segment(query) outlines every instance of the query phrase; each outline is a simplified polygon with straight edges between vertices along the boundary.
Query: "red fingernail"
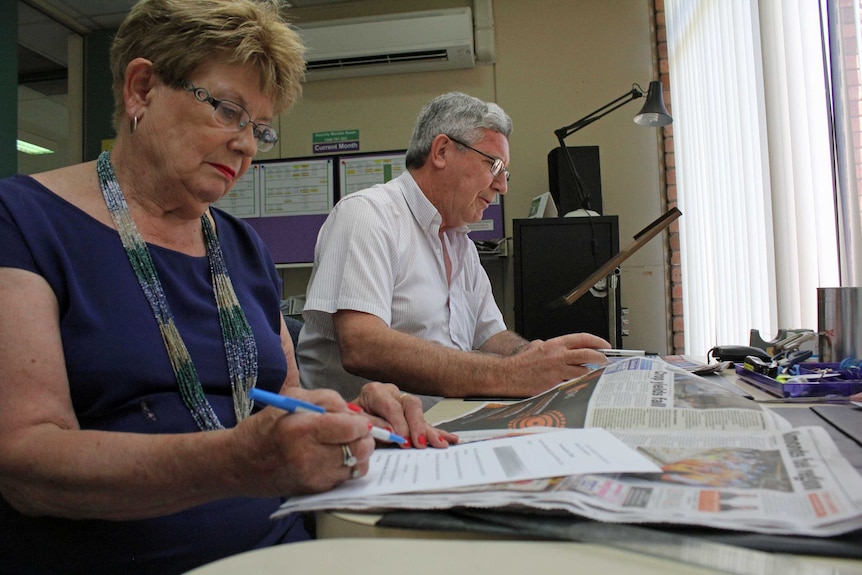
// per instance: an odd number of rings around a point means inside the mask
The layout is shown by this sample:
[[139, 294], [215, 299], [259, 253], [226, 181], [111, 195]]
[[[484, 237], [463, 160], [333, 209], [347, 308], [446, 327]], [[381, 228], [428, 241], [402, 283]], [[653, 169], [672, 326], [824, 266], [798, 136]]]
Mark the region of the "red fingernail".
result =
[[369, 432], [373, 427], [373, 425], [370, 421], [368, 424], [368, 428]]
[[418, 444], [423, 447], [427, 446], [427, 439], [425, 434], [420, 434], [420, 435], [417, 440]]
[[405, 437], [406, 441], [402, 446], [406, 448], [410, 448], [413, 446], [409, 437]]
[[358, 413], [363, 411], [361, 407], [353, 403], [347, 403], [347, 406], [350, 410]]

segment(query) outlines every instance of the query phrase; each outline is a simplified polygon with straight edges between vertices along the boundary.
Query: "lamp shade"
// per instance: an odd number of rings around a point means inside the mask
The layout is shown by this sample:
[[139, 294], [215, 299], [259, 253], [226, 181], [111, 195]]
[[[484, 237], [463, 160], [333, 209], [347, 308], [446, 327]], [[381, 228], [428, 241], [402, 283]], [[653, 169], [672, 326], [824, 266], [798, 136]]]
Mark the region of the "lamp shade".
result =
[[644, 105], [638, 114], [634, 116], [633, 121], [639, 125], [653, 127], [661, 127], [672, 123], [673, 119], [669, 114], [664, 104], [662, 86], [660, 81], [652, 81], [650, 84], [646, 101]]

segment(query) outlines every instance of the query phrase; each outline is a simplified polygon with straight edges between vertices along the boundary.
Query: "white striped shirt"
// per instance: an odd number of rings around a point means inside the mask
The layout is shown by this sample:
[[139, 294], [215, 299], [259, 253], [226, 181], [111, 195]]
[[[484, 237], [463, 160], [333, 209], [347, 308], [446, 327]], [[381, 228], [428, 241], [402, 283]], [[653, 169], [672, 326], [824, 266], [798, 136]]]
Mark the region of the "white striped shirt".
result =
[[342, 308], [376, 315], [393, 329], [453, 348], [467, 351], [477, 349], [492, 336], [506, 329], [502, 315], [494, 300], [489, 280], [481, 265], [475, 246], [466, 234], [469, 230], [466, 226], [446, 231], [444, 236], [452, 267], [451, 283], [447, 282], [440, 234], [441, 216], [419, 188], [408, 171], [396, 179], [344, 197], [333, 209], [320, 231], [315, 250], [315, 259], [303, 314], [305, 322], [297, 347], [302, 385], [308, 388], [334, 388], [349, 400], [355, 398], [366, 379], [349, 374], [342, 368], [331, 315]]

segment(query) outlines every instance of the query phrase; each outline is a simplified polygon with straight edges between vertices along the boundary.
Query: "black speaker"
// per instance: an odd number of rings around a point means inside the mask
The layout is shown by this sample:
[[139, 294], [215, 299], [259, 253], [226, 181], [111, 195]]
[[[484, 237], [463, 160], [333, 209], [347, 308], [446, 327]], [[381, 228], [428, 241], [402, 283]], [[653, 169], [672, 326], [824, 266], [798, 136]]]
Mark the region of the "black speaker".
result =
[[603, 264], [619, 252], [618, 216], [513, 219], [514, 299], [515, 331], [527, 339], [547, 339], [568, 333], [587, 332], [608, 339], [613, 347], [621, 348], [620, 285], [616, 288], [615, 309], [616, 342], [610, 339], [610, 316], [609, 295], [600, 298], [589, 292], [570, 305], [553, 307], [552, 304], [571, 291]]
[[[551, 150], [548, 155], [549, 191], [557, 206], [559, 215], [562, 216], [581, 207], [580, 202], [570, 170], [562, 148], [558, 147]], [[568, 147], [576, 168], [586, 188], [591, 196], [591, 209], [602, 214], [602, 202], [599, 146]]]

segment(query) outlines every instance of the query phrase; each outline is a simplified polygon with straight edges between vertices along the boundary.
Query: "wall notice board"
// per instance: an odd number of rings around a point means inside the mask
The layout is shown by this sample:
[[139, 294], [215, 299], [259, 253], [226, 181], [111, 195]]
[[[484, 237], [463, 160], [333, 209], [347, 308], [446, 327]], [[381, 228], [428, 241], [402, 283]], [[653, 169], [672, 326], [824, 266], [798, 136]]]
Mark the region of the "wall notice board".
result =
[[[268, 247], [276, 264], [309, 263], [313, 261], [314, 249], [318, 233], [334, 203], [346, 195], [398, 177], [405, 169], [405, 151], [294, 158], [254, 162], [249, 170], [215, 206], [245, 220], [256, 230]], [[498, 240], [504, 237], [503, 207], [499, 198], [486, 209], [482, 221], [471, 225], [470, 237], [475, 240]]]

